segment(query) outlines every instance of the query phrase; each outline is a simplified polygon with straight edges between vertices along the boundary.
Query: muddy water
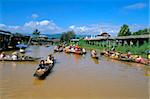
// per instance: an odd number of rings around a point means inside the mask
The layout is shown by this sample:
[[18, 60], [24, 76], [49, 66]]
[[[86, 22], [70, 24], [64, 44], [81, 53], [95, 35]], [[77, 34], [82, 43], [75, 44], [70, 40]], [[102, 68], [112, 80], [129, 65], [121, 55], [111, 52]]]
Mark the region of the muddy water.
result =
[[[0, 99], [148, 99], [148, 81], [149, 77], [145, 76], [145, 71], [140, 67], [143, 65], [120, 62], [108, 59], [102, 57], [101, 56], [99, 60], [95, 60], [91, 58], [89, 53], [83, 56], [63, 53], [55, 53], [54, 55], [56, 59], [56, 64], [51, 74], [44, 80], [40, 80], [32, 76], [39, 62], [16, 62], [18, 63], [12, 62], [0, 62]], [[27, 49], [27, 54], [33, 56], [40, 57], [44, 59], [50, 53], [52, 53], [52, 47], [47, 48], [43, 46], [43, 47], [32, 46]]]

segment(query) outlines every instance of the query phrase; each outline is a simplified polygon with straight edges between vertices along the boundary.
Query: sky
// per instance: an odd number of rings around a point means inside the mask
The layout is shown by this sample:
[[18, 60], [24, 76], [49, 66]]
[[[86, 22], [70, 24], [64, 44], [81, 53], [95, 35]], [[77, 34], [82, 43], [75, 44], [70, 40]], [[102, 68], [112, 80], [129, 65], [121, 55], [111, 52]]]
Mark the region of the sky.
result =
[[128, 24], [132, 32], [149, 27], [149, 0], [0, 0], [0, 29], [7, 30], [13, 32], [28, 33], [32, 33], [34, 29], [38, 29], [44, 34], [55, 34], [65, 32], [63, 31], [73, 30], [78, 34], [87, 34], [96, 35], [103, 32], [107, 32], [111, 34], [112, 35], [117, 35], [118, 32], [120, 28], [123, 24]]

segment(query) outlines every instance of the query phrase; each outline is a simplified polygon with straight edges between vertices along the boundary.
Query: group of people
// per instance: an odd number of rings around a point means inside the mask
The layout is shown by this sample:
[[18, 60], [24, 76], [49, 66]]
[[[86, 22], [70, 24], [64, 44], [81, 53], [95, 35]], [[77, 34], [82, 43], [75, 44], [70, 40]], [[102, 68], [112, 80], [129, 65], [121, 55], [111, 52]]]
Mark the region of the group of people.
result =
[[52, 55], [51, 53], [50, 56], [49, 54], [46, 60], [41, 60], [37, 71], [40, 72], [44, 72], [47, 68], [48, 65], [49, 67], [49, 64], [54, 64], [54, 57]]
[[74, 45], [70, 44], [69, 46], [65, 47], [65, 51], [68, 52], [78, 52], [76, 51], [80, 52], [79, 51], [83, 53], [86, 53], [86, 50], [85, 49], [78, 46], [78, 44]]
[[0, 59], [8, 59], [17, 60], [18, 58], [18, 57], [17, 53], [12, 53], [12, 55], [6, 55], [5, 52], [2, 52], [0, 55]]
[[132, 54], [128, 49], [127, 54], [121, 53], [114, 50], [116, 49], [109, 51], [110, 50], [105, 50], [101, 53], [104, 54], [106, 56], [107, 56], [114, 59], [121, 59], [119, 60], [124, 59], [139, 63], [148, 64], [150, 63], [150, 51], [147, 55], [147, 59], [142, 57], [143, 56], [137, 55]]

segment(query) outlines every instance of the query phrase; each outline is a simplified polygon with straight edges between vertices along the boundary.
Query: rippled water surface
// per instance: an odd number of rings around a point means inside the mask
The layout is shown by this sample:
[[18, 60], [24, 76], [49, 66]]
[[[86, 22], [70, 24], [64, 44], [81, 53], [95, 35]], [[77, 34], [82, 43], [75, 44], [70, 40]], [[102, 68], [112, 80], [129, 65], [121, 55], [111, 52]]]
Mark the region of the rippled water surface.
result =
[[[148, 99], [148, 81], [149, 77], [145, 76], [145, 72], [142, 67], [142, 65], [122, 62], [117, 61], [108, 59], [102, 57], [98, 60], [92, 59], [89, 53], [83, 56], [77, 55], [69, 54], [63, 53], [56, 53], [54, 54], [56, 61], [56, 63], [50, 75], [46, 79], [42, 80], [33, 77], [33, 74], [38, 65], [39, 61], [33, 62], [0, 62], [0, 99]], [[27, 54], [31, 56], [40, 57], [44, 59], [46, 58], [48, 54], [53, 52], [53, 46], [47, 47], [42, 46], [40, 47], [36, 46], [32, 46], [27, 49]]]

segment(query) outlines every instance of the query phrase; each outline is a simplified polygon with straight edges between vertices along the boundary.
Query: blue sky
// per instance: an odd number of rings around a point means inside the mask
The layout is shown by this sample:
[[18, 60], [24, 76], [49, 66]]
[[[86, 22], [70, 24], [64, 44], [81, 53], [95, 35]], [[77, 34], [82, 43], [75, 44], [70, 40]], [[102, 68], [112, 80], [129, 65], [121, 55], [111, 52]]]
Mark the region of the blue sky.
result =
[[29, 33], [33, 31], [33, 30], [37, 28], [43, 33], [58, 33], [69, 30], [73, 30], [77, 33], [88, 34], [92, 33], [93, 34], [98, 34], [101, 32], [108, 32], [113, 35], [117, 35], [116, 34], [122, 24], [128, 24], [133, 32], [134, 31], [147, 27], [148, 27], [149, 10], [148, 11], [149, 5], [149, 0], [0, 0], [0, 29], [11, 30], [9, 31], [16, 32]]

